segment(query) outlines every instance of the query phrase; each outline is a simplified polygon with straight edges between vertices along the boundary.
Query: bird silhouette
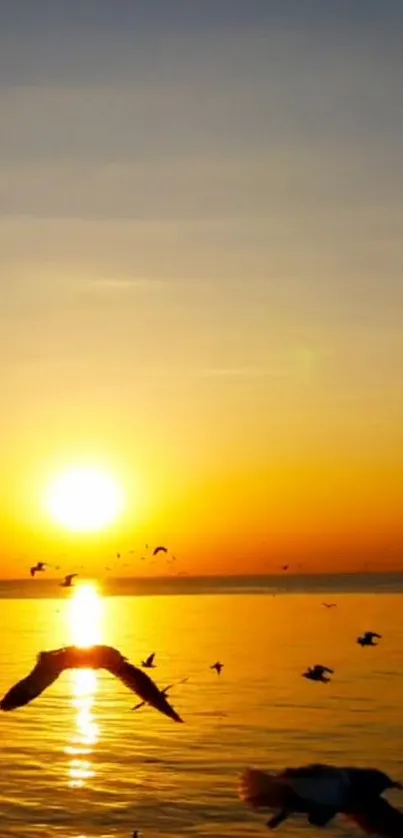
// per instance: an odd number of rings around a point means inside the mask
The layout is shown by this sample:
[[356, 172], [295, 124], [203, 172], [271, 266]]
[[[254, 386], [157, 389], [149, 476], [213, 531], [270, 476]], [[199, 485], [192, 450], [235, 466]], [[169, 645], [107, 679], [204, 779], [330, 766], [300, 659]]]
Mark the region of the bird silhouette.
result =
[[159, 555], [157, 554], [160, 552], [162, 552], [167, 553], [168, 551], [166, 547], [162, 546], [157, 546], [153, 551], [153, 556]]
[[155, 656], [155, 653], [151, 653], [143, 662], [142, 660], [141, 666], [144, 668], [155, 668], [154, 660]]
[[[175, 683], [177, 684], [171, 684], [161, 690], [161, 694], [164, 696], [167, 696], [170, 690], [175, 686], [179, 685], [188, 681], [188, 677], [186, 677], [181, 680], [177, 682]], [[147, 702], [143, 700], [139, 703], [134, 706], [133, 706], [132, 710], [135, 711], [141, 709]]]
[[74, 573], [66, 575], [64, 579], [60, 584], [61, 587], [65, 587], [67, 588], [72, 587], [72, 580], [79, 575], [77, 573]]
[[37, 572], [44, 572], [46, 569], [46, 563], [41, 561], [36, 563], [36, 565], [31, 567], [30, 569], [30, 573], [31, 577], [34, 577]]
[[403, 813], [394, 807], [381, 797], [376, 797], [372, 799], [368, 798], [363, 804], [355, 806], [353, 812], [347, 813], [347, 818], [350, 820], [364, 832], [369, 835], [376, 835], [382, 838], [400, 838], [403, 834]]
[[376, 639], [381, 639], [381, 635], [375, 632], [367, 631], [361, 636], [357, 638], [357, 644], [361, 645], [362, 647], [367, 646], [376, 646], [379, 645], [373, 641]]
[[333, 670], [325, 666], [316, 664], [314, 667], [309, 667], [301, 676], [307, 679], [318, 682], [329, 683], [331, 679], [326, 677], [326, 673], [330, 674], [334, 674]]
[[[357, 817], [366, 815], [370, 824], [373, 802], [377, 799], [382, 809], [380, 794], [389, 789], [402, 787], [401, 785], [382, 772], [375, 769], [339, 768], [327, 765], [315, 764], [303, 767], [287, 769], [277, 774], [270, 774], [252, 769], [248, 769], [241, 778], [239, 792], [241, 799], [253, 808], [269, 809], [275, 812], [266, 825], [273, 830], [295, 813], [305, 813], [310, 824], [316, 826], [325, 826], [339, 813], [347, 814], [358, 822]], [[376, 807], [372, 818], [379, 814]]]
[[327, 608], [325, 609], [329, 609], [336, 608], [337, 607], [336, 603], [328, 603], [324, 602], [323, 604], [322, 602], [322, 607]]
[[218, 661], [209, 667], [211, 668], [209, 669], [216, 670], [217, 674], [220, 675], [224, 665], [220, 662]]
[[36, 664], [28, 675], [12, 687], [0, 701], [0, 710], [5, 711], [10, 711], [27, 704], [38, 696], [47, 688], [54, 683], [65, 669], [105, 669], [120, 680], [128, 689], [137, 694], [141, 700], [147, 703], [176, 722], [183, 721], [169, 703], [166, 697], [151, 678], [140, 669], [131, 664], [118, 650], [104, 644], [85, 648], [70, 646], [55, 650], [42, 652], [38, 655]]

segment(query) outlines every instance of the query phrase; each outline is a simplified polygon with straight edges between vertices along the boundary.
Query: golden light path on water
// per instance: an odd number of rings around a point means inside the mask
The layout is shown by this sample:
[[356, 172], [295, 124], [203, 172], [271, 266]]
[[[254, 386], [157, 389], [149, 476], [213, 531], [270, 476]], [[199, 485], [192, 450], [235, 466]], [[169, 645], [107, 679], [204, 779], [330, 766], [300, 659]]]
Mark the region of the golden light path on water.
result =
[[[70, 673], [72, 681], [72, 704], [76, 711], [76, 723], [69, 743], [66, 747], [65, 751], [71, 758], [69, 762], [69, 786], [74, 787], [83, 787], [94, 774], [91, 757], [93, 749], [99, 738], [99, 727], [94, 718], [92, 710], [97, 686], [98, 673], [93, 670], [75, 670]], [[101, 596], [93, 583], [84, 583], [77, 586], [69, 603], [68, 616], [70, 643], [81, 647], [85, 647], [102, 642], [103, 603]]]

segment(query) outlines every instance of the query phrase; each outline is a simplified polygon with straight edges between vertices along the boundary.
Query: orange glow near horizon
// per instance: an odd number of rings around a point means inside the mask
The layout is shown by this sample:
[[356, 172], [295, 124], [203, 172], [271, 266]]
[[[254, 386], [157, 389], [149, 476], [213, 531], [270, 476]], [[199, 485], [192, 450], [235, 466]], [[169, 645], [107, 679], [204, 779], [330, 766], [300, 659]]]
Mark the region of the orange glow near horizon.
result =
[[[235, 14], [215, 11], [219, 4], [173, 2], [175, 13], [156, 14], [151, 3], [103, 3], [107, 12], [92, 15], [90, 27], [65, 3], [69, 24], [44, 1], [29, 4], [32, 21], [8, 11], [0, 35], [6, 66], [0, 89], [4, 125], [0, 145], [0, 523], [1, 531], [0, 578], [25, 578], [33, 561], [48, 561], [47, 579], [66, 554], [65, 572], [84, 566], [87, 576], [102, 577], [121, 551], [123, 575], [161, 575], [175, 572], [163, 558], [141, 562], [143, 544], [167, 543], [187, 574], [275, 573], [284, 562], [309, 572], [359, 571], [369, 561], [372, 569], [403, 569], [403, 327], [403, 277], [401, 156], [403, 120], [396, 104], [401, 98], [401, 13], [393, 1], [363, 15], [358, 3], [319, 3], [315, 21], [303, 3], [234, 2]], [[82, 492], [76, 478], [52, 490], [52, 515], [42, 498], [48, 484], [85, 465], [114, 482], [91, 481]]]

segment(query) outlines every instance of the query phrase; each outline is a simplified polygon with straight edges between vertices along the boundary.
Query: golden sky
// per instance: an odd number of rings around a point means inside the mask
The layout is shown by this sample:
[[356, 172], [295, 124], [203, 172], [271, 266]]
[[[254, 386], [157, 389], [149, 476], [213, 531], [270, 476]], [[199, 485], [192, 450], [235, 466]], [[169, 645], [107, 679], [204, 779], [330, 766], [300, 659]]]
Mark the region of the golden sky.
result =
[[[23, 574], [30, 559], [85, 556], [96, 571], [115, 550], [167, 541], [189, 573], [266, 572], [288, 560], [309, 570], [403, 567], [403, 401], [402, 108], [403, 60], [399, 35], [403, 12], [392, 0], [377, 4], [314, 4], [228, 0], [154, 4], [96, 1], [47, 4], [40, 0], [21, 16], [18, 2], [0, 10], [0, 459], [1, 463], [0, 516], [2, 537], [0, 576]], [[114, 476], [127, 494], [126, 511], [113, 527], [95, 536], [73, 536], [49, 519], [42, 506], [46, 482], [72, 466], [92, 465]]]

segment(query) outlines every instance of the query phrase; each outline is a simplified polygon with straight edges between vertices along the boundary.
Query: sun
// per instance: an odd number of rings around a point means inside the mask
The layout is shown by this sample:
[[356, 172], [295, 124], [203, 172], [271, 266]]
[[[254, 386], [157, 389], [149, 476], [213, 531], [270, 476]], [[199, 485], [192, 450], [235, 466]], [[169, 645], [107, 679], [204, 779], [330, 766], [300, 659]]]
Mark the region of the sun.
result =
[[62, 474], [51, 483], [46, 494], [46, 506], [53, 519], [59, 524], [72, 532], [95, 532], [106, 528], [118, 518], [123, 509], [124, 503], [123, 493], [117, 482], [111, 477], [105, 473], [92, 468], [74, 468]]

